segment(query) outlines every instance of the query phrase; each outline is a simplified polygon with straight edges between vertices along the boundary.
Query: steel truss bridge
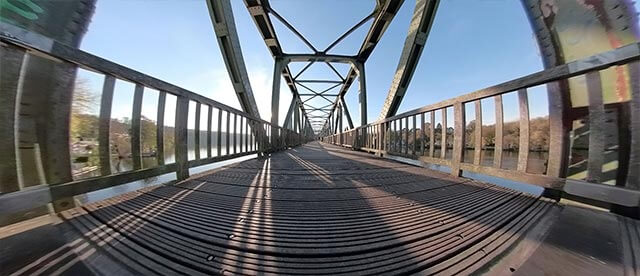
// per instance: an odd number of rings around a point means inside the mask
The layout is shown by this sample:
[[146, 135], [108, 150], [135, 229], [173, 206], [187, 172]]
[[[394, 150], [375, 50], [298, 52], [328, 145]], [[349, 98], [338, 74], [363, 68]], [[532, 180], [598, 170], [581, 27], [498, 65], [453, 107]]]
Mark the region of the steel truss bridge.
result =
[[[72, 274], [115, 274], [119, 275], [198, 274], [385, 274], [511, 274], [640, 275], [640, 52], [640, 37], [627, 41], [619, 34], [638, 29], [632, 7], [624, 1], [575, 2], [598, 14], [614, 48], [567, 61], [566, 46], [556, 28], [568, 1], [551, 4], [536, 0], [521, 0], [540, 44], [545, 70], [405, 112], [398, 111], [424, 48], [440, 3], [436, 0], [417, 0], [398, 65], [378, 120], [367, 119], [367, 104], [368, 100], [365, 65], [405, 0], [376, 0], [376, 8], [323, 49], [313, 44], [265, 0], [243, 1], [274, 60], [271, 117], [267, 122], [260, 116], [245, 65], [230, 0], [206, 0], [215, 36], [242, 110], [78, 49], [96, 3], [92, 0], [73, 0], [60, 5], [28, 0], [2, 2], [0, 17], [0, 219], [0, 275]], [[72, 168], [70, 126], [74, 84], [78, 67], [105, 76], [96, 121], [95, 176], [78, 177]], [[130, 160], [132, 170], [120, 171], [114, 161], [112, 109], [115, 83], [121, 79], [135, 84], [129, 131], [130, 154], [119, 158]], [[529, 100], [534, 86], [546, 86], [549, 102], [548, 157], [542, 171], [533, 170]], [[142, 102], [148, 88], [159, 91], [154, 134], [155, 152], [147, 157], [143, 149]], [[502, 96], [513, 93], [518, 97], [517, 153], [510, 155]], [[277, 20], [310, 49], [304, 53], [285, 53], [271, 21]], [[368, 24], [369, 30], [355, 55], [330, 54], [346, 37]], [[360, 125], [355, 127], [344, 96], [357, 79]], [[313, 79], [301, 77], [313, 65], [321, 64], [336, 74], [334, 79]], [[483, 102], [492, 101], [496, 122], [492, 129], [482, 125]], [[281, 78], [292, 94], [290, 106], [280, 106]], [[284, 125], [279, 125], [279, 110], [287, 107]], [[248, 160], [222, 166], [220, 162], [243, 157]], [[165, 127], [167, 116], [175, 118], [175, 127]], [[585, 144], [586, 155], [577, 155], [574, 149]], [[293, 73], [291, 63], [303, 63], [300, 71]], [[345, 75], [336, 68], [343, 63], [350, 68]], [[613, 86], [619, 98], [612, 101], [608, 96]], [[487, 135], [495, 136], [492, 146], [483, 142]], [[166, 105], [175, 104], [175, 113], [167, 114]], [[475, 118], [466, 118], [468, 109], [474, 109]], [[315, 89], [312, 84], [325, 84], [328, 89]], [[95, 196], [101, 199], [84, 202], [80, 199]], [[575, 79], [585, 80], [582, 88], [576, 86]], [[449, 113], [453, 114], [453, 126], [447, 125]], [[579, 106], [576, 99], [587, 99]]]

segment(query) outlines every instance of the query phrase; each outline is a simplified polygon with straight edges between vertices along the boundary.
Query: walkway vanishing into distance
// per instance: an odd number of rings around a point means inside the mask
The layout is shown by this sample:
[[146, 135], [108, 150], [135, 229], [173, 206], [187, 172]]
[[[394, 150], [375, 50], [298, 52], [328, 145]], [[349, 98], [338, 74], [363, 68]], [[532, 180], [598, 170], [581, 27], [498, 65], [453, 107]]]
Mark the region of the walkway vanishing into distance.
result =
[[[44, 251], [40, 258], [33, 257], [9, 263], [20, 274], [65, 272], [102, 273], [113, 275], [138, 274], [279, 274], [346, 275], [404, 273], [433, 274], [465, 274], [482, 271], [510, 273], [517, 266], [524, 276], [531, 272], [548, 272], [559, 259], [571, 261], [564, 266], [576, 266], [584, 272], [621, 273], [624, 266], [623, 237], [614, 232], [624, 228], [632, 233], [629, 237], [638, 241], [640, 228], [637, 222], [622, 218], [618, 221], [592, 211], [562, 206], [552, 201], [494, 185], [462, 178], [318, 142], [312, 142], [299, 147], [223, 167], [175, 184], [144, 189], [62, 212], [63, 222], [36, 237], [28, 231], [4, 240], [17, 246], [25, 246], [25, 239], [31, 238], [30, 244], [49, 237], [64, 236], [68, 242], [54, 250]], [[590, 243], [590, 248], [573, 247], [571, 234], [577, 224], [583, 224], [575, 235], [584, 238], [580, 232], [593, 232], [597, 235], [582, 241]], [[570, 212], [573, 219], [558, 219]], [[590, 223], [580, 219], [588, 215]], [[543, 239], [553, 240], [549, 246]], [[553, 241], [559, 235], [563, 235], [561, 240]]]
[[[42, 1], [28, 5], [8, 5], [11, 18], [0, 22], [0, 221], [0, 232], [0, 275], [155, 275], [242, 274], [373, 275], [406, 274], [631, 275], [640, 276], [640, 40], [635, 13], [629, 1], [615, 0], [574, 7], [585, 12], [567, 13], [565, 8], [550, 8], [544, 0], [521, 0], [540, 48], [544, 70], [410, 110], [399, 110], [416, 71], [441, 1], [417, 0], [395, 73], [377, 120], [368, 119], [368, 101], [384, 101], [367, 95], [366, 69], [381, 65], [367, 62], [404, 0], [377, 0], [372, 11], [325, 48], [317, 48], [265, 0], [243, 1], [274, 60], [270, 118], [261, 117], [252, 91], [230, 0], [206, 0], [213, 32], [222, 56], [234, 90], [213, 92], [236, 94], [241, 110], [176, 85], [78, 49], [95, 7], [95, 0], [68, 0], [64, 6]], [[76, 76], [80, 68], [103, 77], [97, 114], [74, 114]], [[112, 124], [117, 82], [131, 83], [131, 117], [117, 144]], [[541, 96], [539, 87], [545, 87], [548, 104], [548, 126], [542, 131], [547, 145], [535, 145], [529, 100]], [[176, 180], [83, 205], [76, 197], [128, 184], [171, 178]], [[310, 51], [286, 53], [272, 21], [279, 21], [306, 45]], [[572, 23], [591, 22], [606, 30], [574, 45], [573, 32], [557, 32]], [[357, 29], [369, 27], [358, 51], [344, 56], [329, 52]], [[75, 115], [90, 115], [92, 130], [84, 137], [76, 137], [70, 119]], [[357, 82], [359, 124], [354, 124], [344, 96]], [[544, 190], [539, 197], [496, 185], [510, 180]], [[529, 153], [540, 149], [549, 152], [542, 169], [532, 170]], [[150, 96], [156, 99], [154, 128], [143, 115], [143, 104]], [[254, 158], [193, 176], [192, 172], [241, 157]], [[303, 73], [313, 66], [323, 66], [332, 79], [320, 79]], [[505, 109], [517, 108], [517, 128], [505, 126]], [[112, 159], [131, 159], [132, 170], [113, 171]], [[506, 166], [502, 151], [517, 149], [517, 165]], [[89, 139], [93, 148], [74, 152], [70, 141]], [[292, 93], [290, 105], [281, 105], [281, 85]], [[84, 178], [72, 172], [86, 167], [98, 175]], [[470, 174], [492, 180], [494, 184], [469, 179]], [[34, 9], [35, 18], [16, 11], [24, 8]], [[485, 151], [493, 151], [491, 162], [483, 162]], [[599, 40], [608, 47], [587, 50]], [[155, 157], [154, 165], [143, 164], [143, 157]], [[452, 93], [457, 91], [415, 91], [411, 93]], [[155, 140], [151, 150], [145, 137]], [[179, 70], [184, 64], [166, 64]], [[438, 166], [449, 173], [428, 169]], [[282, 121], [278, 114], [287, 109]], [[328, 85], [326, 90], [312, 84]]]

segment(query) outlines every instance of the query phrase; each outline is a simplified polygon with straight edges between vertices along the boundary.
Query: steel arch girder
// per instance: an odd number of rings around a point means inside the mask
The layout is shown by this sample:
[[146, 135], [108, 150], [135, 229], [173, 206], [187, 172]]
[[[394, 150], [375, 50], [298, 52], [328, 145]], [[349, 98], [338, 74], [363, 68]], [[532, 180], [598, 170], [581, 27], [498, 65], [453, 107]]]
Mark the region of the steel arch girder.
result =
[[418, 0], [415, 7], [414, 14], [411, 21], [401, 56], [390, 88], [378, 119], [388, 118], [396, 114], [408, 87], [414, 73], [423, 50], [439, 4], [439, 0]]
[[233, 13], [231, 6], [230, 0], [207, 0], [207, 5], [220, 50], [233, 86], [243, 111], [244, 111], [258, 118], [260, 117], [255, 98], [252, 91], [243, 57], [239, 39], [236, 29]]

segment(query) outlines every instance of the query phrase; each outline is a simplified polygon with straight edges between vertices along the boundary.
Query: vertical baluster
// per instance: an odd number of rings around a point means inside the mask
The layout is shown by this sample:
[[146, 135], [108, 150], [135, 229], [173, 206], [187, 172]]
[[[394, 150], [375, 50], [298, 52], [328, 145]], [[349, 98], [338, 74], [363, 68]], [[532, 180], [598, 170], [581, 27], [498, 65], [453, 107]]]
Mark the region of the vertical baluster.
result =
[[262, 132], [260, 126], [261, 128], [261, 123], [260, 121], [256, 121], [255, 123], [254, 121], [254, 129], [255, 129], [253, 137], [254, 139], [253, 143], [254, 149], [254, 151], [258, 151], [260, 150], [259, 146], [261, 134]]
[[435, 157], [435, 110], [431, 110], [433, 111], [430, 111], [430, 124], [429, 135], [430, 143], [429, 156], [431, 157]]
[[[30, 55], [23, 50], [8, 44], [0, 44], [0, 60], [2, 60], [0, 74], [0, 152], [0, 193], [6, 193], [20, 190], [24, 185], [21, 172], [22, 168], [20, 160], [20, 149], [15, 145], [16, 140], [20, 139], [20, 135], [18, 129], [20, 115], [15, 113], [20, 112], [20, 97], [23, 92], [26, 75], [30, 61]], [[101, 141], [100, 146], [103, 145]]]
[[244, 120], [243, 119], [242, 115], [238, 116], [238, 122], [237, 124], [239, 129], [238, 142], [238, 146], [237, 146], [239, 154], [240, 153], [242, 153], [242, 140], [243, 142], [242, 136], [244, 133], [244, 125], [242, 124]]
[[198, 160], [200, 159], [200, 148], [201, 150], [200, 141], [200, 135], [201, 129], [200, 131], [201, 104], [200, 102], [196, 102], [195, 117], [195, 129], [194, 127], [195, 143], [194, 149], [195, 155], [195, 159]]
[[257, 123], [252, 120], [250, 122], [250, 127], [251, 131], [250, 138], [251, 142], [250, 143], [250, 149], [251, 151], [255, 151], [255, 138], [257, 133], [256, 124]]
[[250, 137], [249, 121], [250, 119], [245, 117], [244, 122], [244, 126], [243, 124], [244, 130], [244, 152], [249, 152], [249, 135]]
[[503, 104], [501, 95], [496, 95], [498, 96], [494, 96], [495, 106], [495, 121], [496, 121], [495, 125], [494, 160], [494, 167], [501, 168], [502, 164], [503, 137], [503, 125], [504, 121], [503, 114]]
[[465, 114], [465, 107], [463, 103], [459, 102], [454, 104], [454, 136], [451, 167], [451, 174], [455, 176], [461, 176], [460, 163], [464, 161], [465, 138], [465, 127], [466, 123]]
[[222, 156], [221, 149], [222, 151], [222, 109], [218, 109], [218, 113], [217, 136], [217, 156]]
[[213, 106], [209, 105], [208, 107], [207, 122], [207, 158], [211, 158], [212, 156], [212, 122]]
[[230, 140], [230, 120], [231, 114], [228, 110], [226, 113], [227, 114], [226, 119], [226, 150], [225, 154], [228, 155], [232, 154], [231, 153], [230, 148], [231, 141]]
[[529, 106], [528, 101], [527, 88], [518, 90], [520, 131], [519, 136], [519, 149], [517, 170], [522, 172], [526, 172], [528, 163], [529, 147], [529, 138], [530, 134], [529, 129]]
[[366, 128], [365, 135], [367, 135], [368, 139], [368, 148], [372, 148], [373, 146], [373, 136], [371, 130], [371, 126], [368, 125]]
[[425, 125], [425, 113], [421, 113], [420, 116], [420, 134], [420, 156], [424, 156], [425, 154], [425, 130], [426, 132]]
[[159, 93], [157, 114], [156, 135], [156, 157], [158, 165], [164, 165], [164, 121], [166, 98], [166, 92], [160, 91]]
[[247, 144], [247, 138], [245, 133], [248, 133], [247, 124], [247, 118], [243, 117], [241, 117], [241, 126], [240, 131], [241, 135], [240, 140], [240, 152], [246, 152], [248, 151], [246, 146]]
[[416, 124], [417, 118], [416, 116], [412, 116], [413, 126], [412, 125], [413, 137], [413, 155], [416, 156], [418, 155], [418, 145], [417, 134], [418, 132], [416, 127], [417, 123]]
[[234, 114], [233, 123], [233, 154], [236, 154], [238, 146], [237, 141], [238, 131], [237, 133], [238, 120], [238, 116], [235, 112]]
[[397, 120], [393, 120], [393, 129], [392, 134], [393, 132], [392, 143], [392, 150], [393, 152], [397, 152], [398, 145], [397, 144], [397, 138], [398, 140], [397, 133]]
[[188, 164], [188, 148], [187, 143], [188, 127], [187, 129], [188, 122], [189, 102], [188, 98], [181, 96], [177, 96], [177, 102], [175, 120], [175, 150], [176, 168], [177, 180], [183, 180], [189, 177]]
[[[640, 82], [636, 81], [631, 84], [631, 94], [630, 107], [631, 111], [630, 126], [630, 149], [628, 170], [626, 187], [631, 189], [640, 190]], [[640, 61], [634, 61], [629, 64], [629, 76], [636, 76], [640, 75]]]
[[409, 152], [409, 116], [408, 116], [406, 117], [405, 117], [404, 140], [404, 154], [408, 154]]
[[107, 175], [111, 174], [110, 137], [110, 127], [112, 104], [113, 94], [116, 80], [114, 76], [105, 75], [101, 99], [99, 119], [99, 124], [98, 135], [101, 175]]
[[378, 150], [385, 151], [386, 149], [386, 144], [385, 127], [386, 123], [380, 123], [379, 125], [378, 123], [379, 133], [379, 137], [380, 141]]
[[481, 100], [475, 100], [475, 114], [476, 118], [475, 123], [475, 130], [474, 134], [475, 138], [474, 145], [475, 143], [474, 154], [474, 159], [473, 163], [476, 165], [480, 165], [482, 156], [482, 115]]
[[370, 139], [370, 144], [369, 148], [374, 149], [375, 149], [375, 130], [373, 126], [374, 125], [369, 125], [368, 128], [367, 134], [369, 135]]
[[133, 164], [133, 170], [138, 170], [142, 168], [141, 147], [141, 112], [144, 86], [136, 83], [135, 89], [133, 105], [132, 117], [131, 122], [131, 152]]
[[602, 95], [602, 89], [600, 75], [600, 71], [593, 71], [586, 74], [587, 87], [589, 102], [589, 138], [588, 161], [587, 169], [588, 167], [587, 181], [598, 183], [602, 181], [602, 167], [604, 163], [605, 138], [604, 135], [605, 113]]
[[[569, 134], [572, 128], [573, 121], [570, 114], [572, 108], [570, 102], [568, 84], [566, 80], [560, 80], [546, 84], [549, 104], [549, 152], [547, 169], [546, 171], [547, 175], [555, 177], [566, 177], [566, 173], [568, 165], [570, 152], [570, 143]], [[545, 189], [545, 196], [559, 200], [561, 193], [547, 189]]]
[[447, 109], [446, 107], [441, 109], [442, 116], [442, 122], [441, 127], [442, 125], [441, 134], [441, 158], [444, 159], [446, 158], [447, 142]]
[[393, 135], [392, 122], [390, 121], [386, 123], [386, 127], [385, 132], [387, 146], [386, 144], [386, 151], [391, 152], [393, 151], [392, 139]]

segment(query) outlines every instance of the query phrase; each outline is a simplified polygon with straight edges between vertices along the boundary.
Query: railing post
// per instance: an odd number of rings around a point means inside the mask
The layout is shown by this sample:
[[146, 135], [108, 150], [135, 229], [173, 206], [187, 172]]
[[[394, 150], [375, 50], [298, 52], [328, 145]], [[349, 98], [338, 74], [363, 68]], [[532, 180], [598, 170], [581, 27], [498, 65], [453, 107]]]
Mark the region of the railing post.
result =
[[222, 156], [221, 149], [222, 151], [222, 113], [223, 115], [222, 109], [218, 109], [218, 113], [217, 134], [217, 156]]
[[200, 126], [201, 108], [201, 104], [200, 102], [196, 102], [195, 116], [194, 137], [195, 146], [194, 147], [195, 159], [198, 160], [200, 159], [200, 147], [201, 149], [200, 142], [200, 131], [201, 133]]
[[237, 130], [238, 120], [238, 116], [235, 112], [234, 114], [233, 123], [233, 154], [236, 154], [237, 152], [238, 145], [237, 144]]
[[440, 125], [442, 126], [441, 133], [441, 156], [439, 156], [443, 159], [446, 159], [447, 141], [447, 109], [446, 107], [441, 109], [442, 124]]
[[166, 92], [162, 91], [159, 91], [158, 106], [157, 113], [156, 136], [156, 158], [159, 165], [165, 165], [164, 158], [164, 121], [166, 98]]
[[101, 175], [105, 176], [111, 174], [111, 171], [110, 126], [113, 94], [116, 80], [114, 76], [105, 75], [105, 76], [101, 98], [98, 132], [99, 154]]
[[207, 122], [207, 158], [211, 158], [212, 156], [212, 121], [213, 111], [213, 107], [209, 105], [208, 107]]
[[230, 120], [231, 114], [228, 110], [226, 113], [227, 114], [226, 119], [226, 131], [225, 138], [226, 136], [225, 145], [226, 150], [225, 155], [229, 155], [231, 154], [230, 147], [231, 142], [230, 135]]
[[409, 153], [409, 119], [408, 121], [409, 117], [410, 116], [405, 117], [405, 126], [404, 133], [405, 131], [404, 140], [404, 154], [408, 155]]
[[493, 166], [496, 168], [501, 168], [502, 164], [503, 137], [503, 121], [504, 123], [503, 114], [503, 109], [502, 96], [498, 95], [494, 96], [495, 106], [495, 131], [494, 154], [494, 161]]
[[464, 104], [462, 102], [458, 102], [454, 104], [454, 142], [452, 155], [451, 170], [451, 174], [455, 176], [461, 176], [460, 163], [464, 161], [465, 135], [465, 125], [466, 125]]
[[420, 145], [421, 149], [420, 151], [420, 155], [423, 156], [425, 155], [425, 113], [421, 113], [420, 118], [421, 118], [420, 133]]
[[178, 95], [177, 100], [175, 122], [175, 150], [176, 172], [178, 181], [189, 178], [188, 163], [187, 129], [189, 106], [189, 99]]
[[244, 117], [240, 116], [239, 131], [239, 143], [238, 148], [239, 146], [239, 152], [241, 153], [243, 152], [243, 148], [244, 142], [243, 144], [244, 136], [243, 138], [244, 132]]
[[144, 86], [136, 83], [135, 89], [131, 121], [131, 153], [133, 164], [133, 170], [138, 170], [142, 168], [141, 145], [141, 112], [143, 96]]
[[[626, 184], [616, 184], [620, 186], [624, 185], [627, 189], [640, 190], [640, 82], [636, 81], [633, 81], [630, 87], [631, 92], [630, 107], [630, 124], [629, 130], [630, 136], [629, 149], [630, 147]], [[640, 207], [633, 208], [620, 206], [613, 206], [612, 211], [613, 212], [638, 219], [640, 219]], [[640, 75], [640, 61], [635, 61], [628, 64], [629, 76], [636, 76]]]
[[475, 129], [474, 134], [475, 138], [474, 145], [475, 145], [474, 150], [474, 162], [473, 160], [474, 165], [480, 165], [482, 158], [482, 144], [483, 146], [482, 139], [482, 109], [480, 100], [475, 100]]
[[528, 100], [527, 89], [522, 89], [518, 91], [519, 107], [519, 119], [520, 123], [519, 144], [519, 149], [517, 170], [523, 172], [527, 171], [528, 158], [529, 152], [529, 141], [530, 137], [529, 126], [529, 107]]
[[429, 156], [433, 158], [435, 157], [435, 110], [431, 110], [433, 111], [430, 111], [430, 122], [429, 135], [430, 141]]
[[604, 106], [602, 95], [602, 88], [600, 75], [600, 71], [593, 71], [586, 74], [586, 78], [589, 104], [589, 116], [589, 142], [587, 170], [587, 181], [596, 183], [600, 183], [602, 179], [602, 167], [604, 163], [604, 151], [605, 147], [604, 134], [605, 115]]
[[413, 127], [412, 126], [413, 136], [413, 155], [416, 156], [418, 155], [418, 140], [417, 142], [418, 132], [416, 127], [417, 123], [417, 117], [414, 115], [412, 115]]
[[7, 193], [17, 191], [21, 188], [20, 179], [18, 172], [19, 161], [18, 157], [19, 155], [18, 150], [15, 146], [16, 137], [18, 136], [17, 129], [19, 117], [15, 110], [20, 107], [18, 101], [22, 92], [27, 64], [29, 63], [29, 54], [22, 50], [6, 44], [0, 44], [0, 60], [2, 63], [2, 72], [0, 75], [0, 89], [2, 89], [0, 99], [0, 134], [0, 175], [0, 193]]
[[[626, 187], [631, 189], [640, 190], [640, 82], [636, 81], [631, 83], [631, 103], [630, 101], [631, 114], [630, 135], [631, 133], [630, 151], [628, 171]], [[634, 61], [628, 65], [630, 76], [636, 76], [640, 75], [640, 61]]]

